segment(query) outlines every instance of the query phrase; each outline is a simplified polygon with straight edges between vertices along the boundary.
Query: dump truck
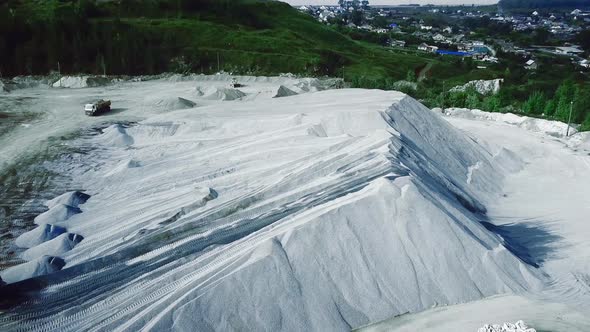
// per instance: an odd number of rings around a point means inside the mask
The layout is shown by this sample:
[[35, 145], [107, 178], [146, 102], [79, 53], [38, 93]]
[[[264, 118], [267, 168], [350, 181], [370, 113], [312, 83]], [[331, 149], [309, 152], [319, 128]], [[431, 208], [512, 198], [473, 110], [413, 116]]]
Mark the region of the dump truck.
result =
[[111, 109], [111, 101], [109, 100], [100, 100], [98, 101], [90, 104], [86, 104], [84, 110], [85, 110], [85, 114], [89, 116], [96, 116], [110, 111]]

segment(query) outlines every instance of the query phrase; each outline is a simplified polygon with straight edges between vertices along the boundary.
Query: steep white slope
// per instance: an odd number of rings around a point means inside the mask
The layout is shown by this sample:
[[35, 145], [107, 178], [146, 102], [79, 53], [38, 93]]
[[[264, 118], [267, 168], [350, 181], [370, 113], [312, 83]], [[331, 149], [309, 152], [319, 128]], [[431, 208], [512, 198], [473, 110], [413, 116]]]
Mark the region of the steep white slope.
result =
[[[461, 212], [453, 209], [446, 211], [421, 193], [407, 176], [395, 180], [379, 179], [360, 192], [349, 195], [291, 221], [296, 227], [289, 226], [257, 245], [256, 249], [236, 264], [236, 269], [207, 289], [203, 287], [180, 290], [170, 295], [169, 300], [179, 299], [173, 306], [165, 302], [145, 313], [149, 316], [159, 314], [154, 330], [170, 330], [170, 322], [176, 330], [190, 330], [192, 326], [208, 327], [212, 330], [236, 329], [278, 330], [345, 330], [381, 320], [394, 313], [415, 312], [437, 304], [457, 303], [501, 292], [521, 291], [535, 284], [535, 275], [526, 269], [488, 234], [468, 219], [458, 220]], [[475, 232], [470, 236], [465, 236], [466, 231]]]
[[[82, 235], [84, 240], [63, 255], [67, 265], [62, 271], [40, 278], [44, 287], [36, 300], [15, 308], [11, 319], [0, 320], [0, 326], [38, 331], [111, 330], [198, 331], [215, 330], [346, 330], [410, 311], [415, 312], [439, 304], [459, 303], [498, 293], [525, 291], [541, 287], [544, 276], [505, 248], [500, 238], [483, 227], [485, 205], [500, 195], [505, 171], [519, 166], [508, 152], [494, 155], [414, 100], [400, 93], [362, 90], [338, 90], [266, 100], [234, 101], [154, 116], [130, 128], [112, 127], [91, 141], [100, 147], [96, 153], [101, 165], [81, 178], [92, 198], [84, 204], [84, 211], [60, 222], [69, 232]], [[78, 307], [68, 311], [73, 300]], [[20, 283], [9, 288], [18, 292]]]
[[529, 256], [535, 260], [549, 276], [551, 281], [549, 289], [545, 292], [551, 301], [564, 302], [579, 310], [590, 312], [590, 244], [587, 240], [590, 235], [588, 220], [590, 213], [590, 156], [582, 148], [572, 149], [566, 148], [575, 138], [563, 139], [528, 131], [512, 126], [499, 123], [490, 123], [453, 118], [448, 118], [452, 123], [468, 132], [477, 140], [495, 141], [498, 146], [510, 145], [513, 150], [521, 156], [527, 166], [520, 172], [509, 176], [505, 182], [505, 196], [488, 205], [490, 220], [508, 237], [525, 247]]

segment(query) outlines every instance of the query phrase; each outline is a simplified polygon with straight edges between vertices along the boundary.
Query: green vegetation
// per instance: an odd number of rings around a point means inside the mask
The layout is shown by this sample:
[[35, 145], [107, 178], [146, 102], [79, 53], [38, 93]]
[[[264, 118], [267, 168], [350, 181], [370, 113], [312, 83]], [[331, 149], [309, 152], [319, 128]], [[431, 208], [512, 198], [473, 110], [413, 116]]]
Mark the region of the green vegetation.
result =
[[[539, 71], [525, 71], [522, 58], [499, 52], [500, 64], [478, 63], [470, 58], [436, 55], [418, 51], [413, 48], [393, 48], [384, 46], [390, 36], [348, 28], [337, 24], [327, 26], [281, 2], [257, 0], [128, 0], [96, 2], [92, 0], [8, 0], [0, 4], [0, 76], [43, 74], [58, 70], [64, 74], [87, 73], [117, 75], [139, 75], [175, 72], [215, 73], [221, 70], [238, 74], [269, 75], [289, 72], [309, 76], [341, 76], [353, 87], [387, 89], [400, 89], [431, 106], [477, 107], [490, 111], [526, 112], [532, 115], [563, 119], [563, 101], [555, 96], [557, 87], [567, 80], [575, 89], [567, 96], [579, 100], [578, 105], [586, 105], [587, 75], [579, 74], [567, 58], [538, 57]], [[479, 20], [469, 19], [462, 23], [474, 31], [474, 38], [504, 37], [525, 43], [552, 43], [546, 31], [514, 36], [505, 25], [484, 18]], [[469, 92], [450, 94], [448, 89], [472, 80], [504, 78], [506, 82], [497, 96], [482, 96]], [[590, 128], [590, 107], [578, 106], [574, 120]], [[427, 14], [425, 22], [441, 26], [454, 23], [448, 17]], [[406, 40], [409, 45], [416, 45], [422, 41], [409, 34], [393, 37]], [[415, 84], [397, 84], [401, 80], [410, 81]], [[548, 101], [541, 112], [539, 107], [544, 101]], [[587, 36], [579, 34], [583, 44]]]
[[541, 91], [533, 91], [523, 103], [515, 101], [508, 97], [510, 88], [502, 88], [499, 94], [495, 95], [482, 95], [473, 90], [469, 90], [462, 92], [442, 93], [434, 97], [434, 104], [441, 105], [445, 105], [445, 107], [456, 107], [476, 109], [480, 109], [493, 112], [504, 112], [509, 111], [531, 116], [536, 117], [542, 117], [567, 122], [569, 118], [570, 106], [572, 111], [572, 122], [577, 123], [582, 123], [581, 130], [585, 131], [590, 130], [590, 87], [582, 84], [577, 84], [571, 80], [566, 80], [559, 87], [556, 92], [548, 97]]
[[199, 0], [123, 0], [119, 2], [101, 2], [97, 4], [91, 0], [9, 0], [0, 6], [0, 52], [3, 56], [0, 67], [1, 75], [45, 74], [59, 69], [62, 73], [131, 74], [154, 74], [169, 71], [211, 73], [223, 70], [237, 73], [266, 75], [290, 72], [303, 75], [327, 75], [344, 77], [348, 81], [367, 82], [376, 88], [387, 88], [387, 82], [405, 79], [409, 70], [417, 71], [430, 63], [437, 79], [455, 81], [462, 84], [467, 79], [493, 76], [466, 67], [454, 68], [455, 59], [440, 57], [407, 49], [397, 50], [383, 46], [386, 36], [326, 26], [282, 2], [254, 0]]
[[429, 59], [392, 53], [385, 48], [369, 43], [354, 40], [283, 3], [252, 0], [203, 0], [199, 1], [179, 0], [122, 0], [119, 6], [114, 2], [106, 2], [99, 5], [89, 0], [12, 0], [0, 5], [0, 52], [3, 56], [0, 71], [4, 76], [28, 74], [45, 74], [59, 69], [62, 73], [79, 73], [136, 74], [151, 74], [169, 71], [188, 71], [202, 73], [210, 73], [222, 70], [239, 73], [274, 74], [289, 72], [307, 75], [325, 75], [353, 77], [361, 75], [378, 79], [405, 77], [407, 70], [424, 65]]

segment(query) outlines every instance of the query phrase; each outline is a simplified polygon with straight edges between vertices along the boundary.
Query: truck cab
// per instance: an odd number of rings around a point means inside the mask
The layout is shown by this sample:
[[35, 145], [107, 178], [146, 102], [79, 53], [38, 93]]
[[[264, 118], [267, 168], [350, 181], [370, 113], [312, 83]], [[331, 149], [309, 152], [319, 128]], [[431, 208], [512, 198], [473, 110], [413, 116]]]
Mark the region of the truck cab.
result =
[[86, 104], [84, 108], [85, 112], [85, 114], [90, 116], [94, 114], [96, 112], [97, 106], [96, 104]]

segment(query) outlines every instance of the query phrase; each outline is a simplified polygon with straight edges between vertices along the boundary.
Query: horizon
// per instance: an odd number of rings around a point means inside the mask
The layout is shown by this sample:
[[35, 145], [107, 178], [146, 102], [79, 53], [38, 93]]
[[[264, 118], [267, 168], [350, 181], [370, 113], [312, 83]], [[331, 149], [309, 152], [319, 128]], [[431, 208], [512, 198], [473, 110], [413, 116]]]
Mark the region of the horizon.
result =
[[[370, 4], [378, 6], [385, 5], [401, 5], [416, 4], [425, 5], [429, 4], [438, 5], [491, 5], [496, 4], [500, 1], [496, 0], [374, 0], [370, 0]], [[291, 5], [337, 5], [338, 1], [336, 0], [280, 0]]]

